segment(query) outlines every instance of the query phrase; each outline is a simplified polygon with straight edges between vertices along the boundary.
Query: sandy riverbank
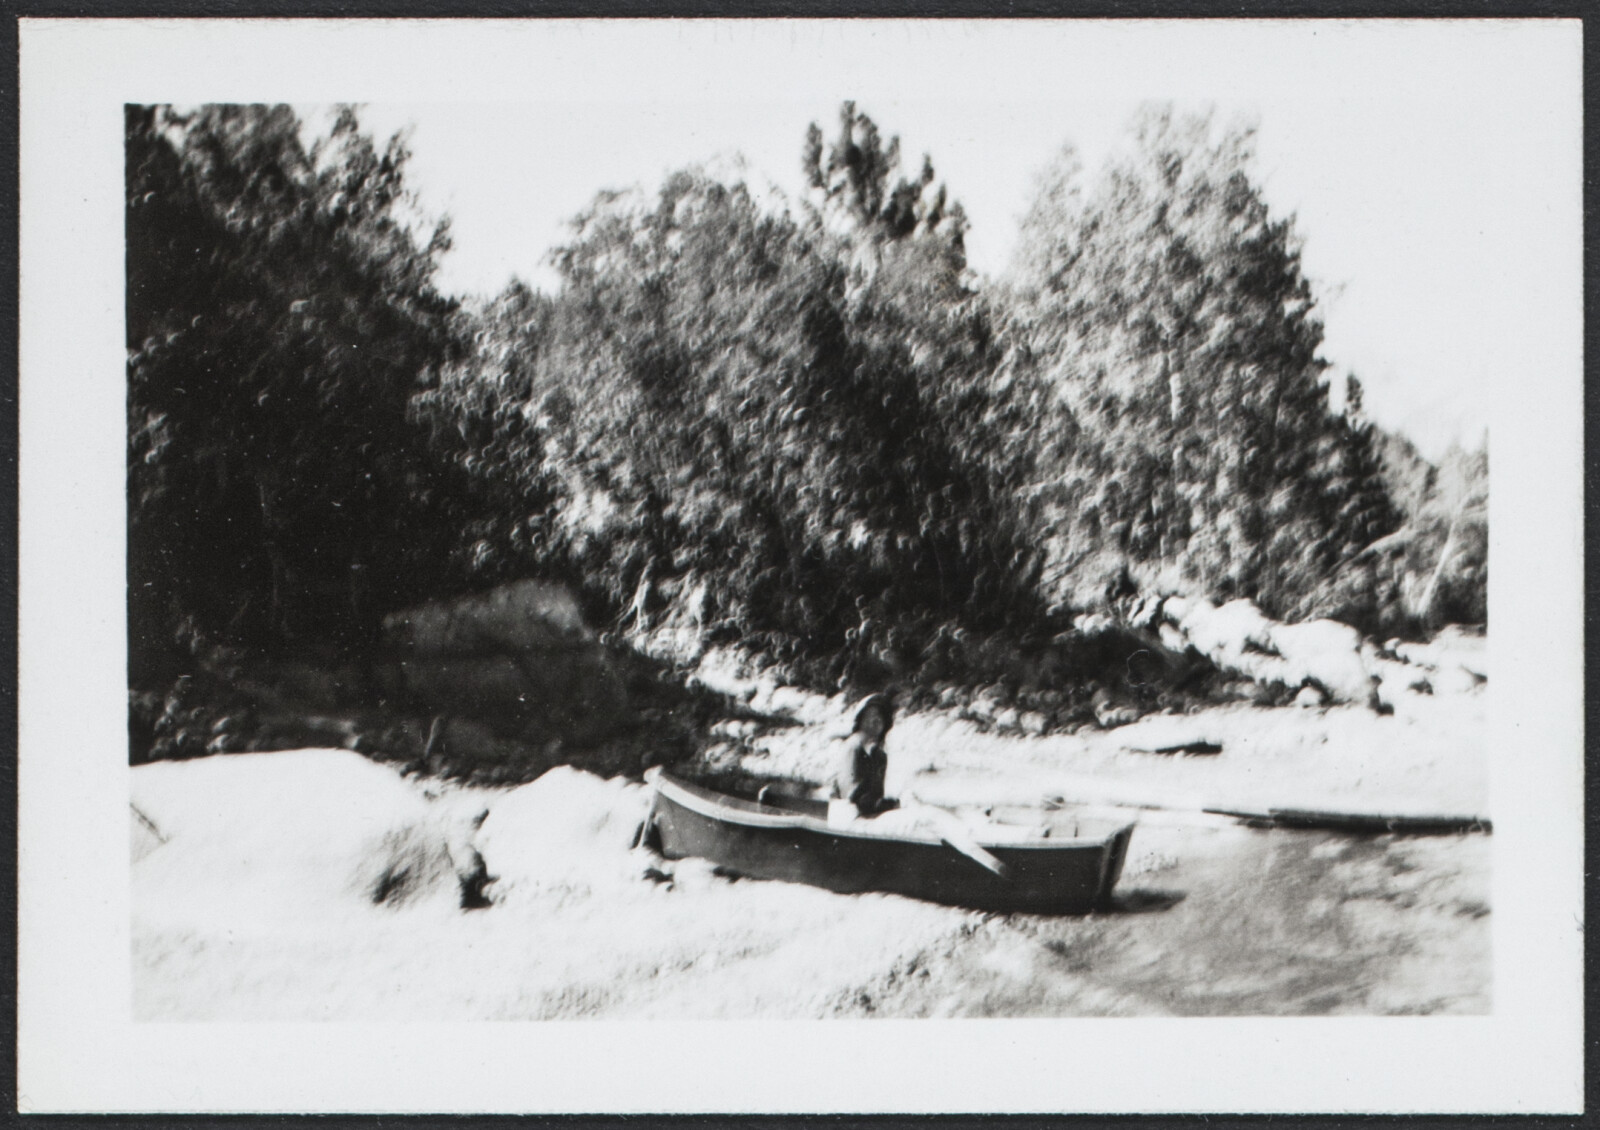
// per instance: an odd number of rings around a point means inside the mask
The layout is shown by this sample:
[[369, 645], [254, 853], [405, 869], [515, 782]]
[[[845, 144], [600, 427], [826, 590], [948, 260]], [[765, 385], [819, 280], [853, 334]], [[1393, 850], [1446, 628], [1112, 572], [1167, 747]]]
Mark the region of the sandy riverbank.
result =
[[[409, 780], [346, 751], [257, 754], [135, 768], [134, 929], [135, 1014], [142, 1019], [466, 1019], [1379, 1013], [1479, 1013], [1489, 1008], [1488, 887], [1492, 836], [1408, 837], [1254, 830], [1194, 813], [1198, 808], [1260, 805], [1488, 815], [1482, 747], [1485, 694], [1406, 695], [1388, 717], [1355, 706], [1320, 710], [1226, 706], [1105, 731], [1045, 737], [983, 733], [948, 711], [907, 716], [891, 733], [891, 784], [941, 802], [1034, 804], [1053, 799], [1160, 804], [1173, 811], [1123, 810], [1138, 823], [1115, 912], [1068, 918], [988, 915], [880, 895], [840, 896], [804, 887], [724, 878], [700, 861], [664, 861], [629, 846], [648, 797], [642, 785], [561, 769], [518, 789], [463, 789]], [[798, 723], [760, 736], [736, 734], [711, 755], [769, 773], [820, 774], [845, 717], [844, 702], [753, 684], [752, 704]], [[494, 877], [487, 909], [460, 910], [449, 844], [477, 849]], [[1223, 749], [1204, 757], [1138, 751], [1201, 735]]]

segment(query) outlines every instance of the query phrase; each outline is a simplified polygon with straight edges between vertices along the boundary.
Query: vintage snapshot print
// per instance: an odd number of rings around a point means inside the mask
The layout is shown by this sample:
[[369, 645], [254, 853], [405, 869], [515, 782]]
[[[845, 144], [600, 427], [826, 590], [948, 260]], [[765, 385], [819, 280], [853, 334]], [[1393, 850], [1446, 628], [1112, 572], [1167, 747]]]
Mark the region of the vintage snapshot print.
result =
[[[1581, 122], [1578, 24], [1555, 22], [1176, 24], [949, 22], [218, 23], [32, 24], [23, 31], [22, 1091], [24, 1108], [202, 1110], [1571, 1110], [1581, 1098]], [[622, 1047], [691, 1045], [708, 1058], [608, 1081]], [[406, 1073], [390, 1048], [429, 1025], [447, 1070]], [[63, 1043], [74, 1029], [110, 1052], [112, 1070], [91, 1080]], [[67, 648], [60, 618], [97, 640], [89, 661]], [[87, 974], [62, 987], [63, 936]]]

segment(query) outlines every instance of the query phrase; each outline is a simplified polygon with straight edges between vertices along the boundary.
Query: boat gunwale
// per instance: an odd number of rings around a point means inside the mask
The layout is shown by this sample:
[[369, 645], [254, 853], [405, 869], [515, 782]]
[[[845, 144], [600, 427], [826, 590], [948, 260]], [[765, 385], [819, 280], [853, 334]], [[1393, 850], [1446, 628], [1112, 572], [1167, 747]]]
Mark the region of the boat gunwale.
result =
[[[658, 794], [708, 819], [760, 828], [795, 828], [836, 837], [874, 842], [895, 842], [937, 847], [945, 844], [941, 837], [884, 832], [833, 826], [818, 818], [761, 804], [676, 778], [658, 766], [645, 771], [645, 779]], [[1056, 839], [1042, 837], [1025, 840], [990, 841], [975, 835], [974, 842], [989, 850], [1057, 851], [1067, 849], [1106, 848], [1119, 836], [1131, 831], [1135, 824], [1128, 822], [1101, 836], [1080, 836]], [[740, 802], [737, 807], [724, 801]]]

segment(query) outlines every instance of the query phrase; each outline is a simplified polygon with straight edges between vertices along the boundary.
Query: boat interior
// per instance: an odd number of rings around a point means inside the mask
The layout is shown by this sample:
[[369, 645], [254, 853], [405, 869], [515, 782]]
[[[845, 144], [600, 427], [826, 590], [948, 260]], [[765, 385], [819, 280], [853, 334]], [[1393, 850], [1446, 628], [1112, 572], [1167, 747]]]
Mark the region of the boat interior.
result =
[[[983, 842], [994, 843], [1101, 838], [1131, 822], [1102, 812], [1085, 811], [1056, 802], [1049, 808], [1019, 805], [939, 805], [965, 823]], [[829, 808], [822, 786], [815, 783], [736, 770], [711, 773], [673, 769], [670, 774], [681, 783], [715, 794], [718, 803], [728, 808], [758, 813], [800, 815], [826, 821]]]

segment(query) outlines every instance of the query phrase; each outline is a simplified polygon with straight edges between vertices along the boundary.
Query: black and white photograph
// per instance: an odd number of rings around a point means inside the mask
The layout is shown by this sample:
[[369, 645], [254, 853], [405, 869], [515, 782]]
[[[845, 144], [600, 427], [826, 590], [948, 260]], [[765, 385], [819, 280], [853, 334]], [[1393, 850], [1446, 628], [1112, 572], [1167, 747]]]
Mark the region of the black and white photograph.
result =
[[[1314, 1069], [1304, 1096], [1256, 1063], [1218, 1091], [1086, 1091], [1081, 1109], [1289, 1109], [1345, 1093], [1345, 1109], [1562, 1109], [1581, 1076], [1506, 1108], [1446, 1079], [1483, 1073], [1465, 1056], [1409, 1081], [1433, 1108], [1387, 1098], [1381, 1048], [1447, 1031], [1489, 1049], [1500, 1024], [1576, 1024], [1581, 942], [1581, 243], [1578, 24], [1542, 21], [1379, 23], [676, 22], [228, 26], [134, 29], [195, 68], [163, 82], [149, 54], [93, 103], [103, 284], [90, 292], [94, 470], [23, 498], [23, 610], [78, 601], [109, 652], [91, 662], [95, 843], [120, 845], [102, 868], [114, 1022], [131, 1035], [443, 1025], [476, 1041], [492, 1020], [569, 1043], [690, 1030], [735, 1043], [751, 1022], [784, 1022], [854, 1082], [809, 1100], [795, 1078], [730, 1110], [1071, 1109], [1054, 1082], [952, 1100], [912, 1065], [876, 1099], [860, 1048], [993, 1033], [985, 1055], [1004, 1056], [1020, 1029], [939, 1022], [1066, 1021], [1047, 1038], [1093, 1042], [1114, 1017], [1191, 1044], [1224, 1018], [1266, 1043], [1288, 1018], [1363, 1019], [1380, 1044]], [[383, 1109], [385, 1098], [312, 1099], [237, 1056], [242, 1088], [145, 1099], [155, 1109]], [[22, 972], [45, 942], [29, 935], [30, 768], [64, 734], [30, 725], [24, 645]], [[43, 506], [82, 536], [92, 582], [28, 564]], [[29, 285], [29, 102], [24, 81], [23, 437], [30, 438], [29, 300], [65, 302]], [[678, 1072], [811, 1074], [780, 1052], [701, 1061], [678, 1035]], [[726, 1083], [687, 1080], [616, 1109], [703, 1109]], [[23, 40], [45, 58], [91, 30], [44, 22]], [[23, 1053], [65, 1109], [66, 1061]], [[463, 86], [401, 79], [431, 50]], [[1549, 961], [1517, 947], [1557, 923]], [[1533, 1094], [1537, 1072], [1479, 1082]], [[59, 461], [63, 424], [31, 433]], [[77, 662], [54, 641], [34, 671]], [[302, 45], [275, 92], [272, 60]]]

